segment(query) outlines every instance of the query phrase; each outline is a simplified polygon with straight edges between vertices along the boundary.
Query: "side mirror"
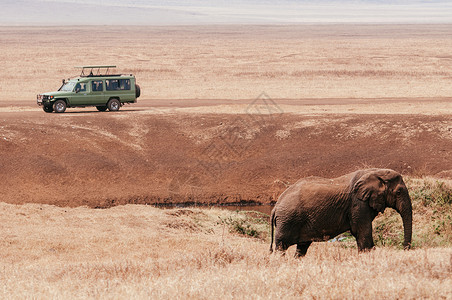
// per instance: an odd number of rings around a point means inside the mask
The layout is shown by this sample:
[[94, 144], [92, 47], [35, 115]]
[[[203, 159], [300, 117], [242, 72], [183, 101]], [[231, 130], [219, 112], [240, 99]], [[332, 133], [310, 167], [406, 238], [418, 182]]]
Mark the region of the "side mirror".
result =
[[66, 79], [62, 79], [62, 84], [64, 85], [66, 81], [64, 80]]

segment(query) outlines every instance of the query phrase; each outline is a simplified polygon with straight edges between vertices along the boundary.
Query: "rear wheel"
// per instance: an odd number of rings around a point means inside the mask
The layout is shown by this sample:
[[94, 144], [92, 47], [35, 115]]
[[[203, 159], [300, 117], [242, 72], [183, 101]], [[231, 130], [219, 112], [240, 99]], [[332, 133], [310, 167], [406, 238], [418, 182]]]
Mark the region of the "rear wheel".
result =
[[97, 110], [103, 112], [107, 110], [107, 106], [96, 106]]
[[53, 110], [57, 113], [63, 113], [66, 109], [66, 102], [62, 100], [57, 100], [53, 105]]
[[141, 93], [141, 90], [139, 85], [135, 85], [136, 92], [135, 90], [136, 94], [136, 98], [140, 97]]
[[118, 99], [111, 99], [107, 104], [107, 106], [110, 112], [111, 111], [118, 111], [120, 107], [120, 103]]
[[53, 108], [54, 107], [45, 105], [44, 104], [43, 109], [46, 113], [50, 113], [53, 112]]

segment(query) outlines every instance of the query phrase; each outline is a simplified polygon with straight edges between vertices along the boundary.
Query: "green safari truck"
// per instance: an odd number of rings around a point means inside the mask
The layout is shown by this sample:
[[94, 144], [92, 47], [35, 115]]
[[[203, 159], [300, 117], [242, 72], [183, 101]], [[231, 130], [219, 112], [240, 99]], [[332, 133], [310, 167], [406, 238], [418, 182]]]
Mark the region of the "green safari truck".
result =
[[49, 113], [53, 112], [62, 113], [68, 108], [73, 107], [81, 107], [94, 106], [100, 111], [118, 111], [123, 104], [128, 103], [136, 103], [141, 93], [140, 87], [136, 83], [136, 79], [132, 74], [128, 75], [120, 74], [109, 74], [110, 70], [117, 66], [82, 66], [80, 76], [72, 79], [64, 80], [62, 85], [56, 92], [49, 92], [37, 95], [37, 104], [42, 107], [45, 112]]

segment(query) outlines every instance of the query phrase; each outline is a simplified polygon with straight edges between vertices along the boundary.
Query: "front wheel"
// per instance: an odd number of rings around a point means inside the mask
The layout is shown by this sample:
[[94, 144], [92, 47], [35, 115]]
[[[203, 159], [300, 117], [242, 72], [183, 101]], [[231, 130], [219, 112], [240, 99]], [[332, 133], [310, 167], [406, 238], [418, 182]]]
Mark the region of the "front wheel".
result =
[[111, 111], [118, 111], [120, 107], [120, 103], [118, 99], [111, 99], [107, 104], [107, 106], [110, 112]]
[[43, 107], [43, 111], [47, 113], [51, 113], [53, 112], [53, 108], [52, 106], [48, 106], [44, 105]]
[[107, 106], [96, 106], [97, 110], [103, 112], [107, 110]]
[[66, 102], [62, 100], [57, 100], [53, 105], [53, 110], [57, 113], [63, 113], [65, 111], [67, 106], [66, 107]]

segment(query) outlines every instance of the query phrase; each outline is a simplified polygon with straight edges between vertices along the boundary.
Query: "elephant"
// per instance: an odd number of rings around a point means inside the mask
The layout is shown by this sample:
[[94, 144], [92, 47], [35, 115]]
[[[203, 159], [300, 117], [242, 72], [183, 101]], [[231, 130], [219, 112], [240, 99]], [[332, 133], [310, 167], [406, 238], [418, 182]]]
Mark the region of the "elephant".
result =
[[271, 237], [270, 252], [273, 252], [273, 240], [275, 240], [275, 249], [284, 254], [289, 247], [295, 244], [297, 245], [295, 256], [300, 257], [306, 255], [308, 249], [313, 241], [325, 241], [349, 230], [356, 240], [359, 253], [374, 248], [374, 244], [372, 236], [372, 222], [379, 212], [383, 212], [386, 207], [393, 208], [401, 215], [404, 229], [404, 248], [408, 250], [411, 246], [412, 230], [412, 206], [409, 193], [401, 175], [396, 171], [389, 169], [373, 169], [359, 170], [334, 179], [330, 179], [318, 177], [310, 177], [302, 179], [286, 189], [278, 199], [271, 213]]

